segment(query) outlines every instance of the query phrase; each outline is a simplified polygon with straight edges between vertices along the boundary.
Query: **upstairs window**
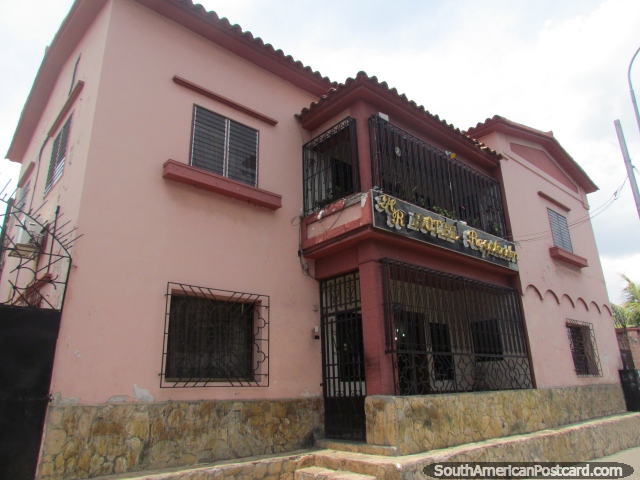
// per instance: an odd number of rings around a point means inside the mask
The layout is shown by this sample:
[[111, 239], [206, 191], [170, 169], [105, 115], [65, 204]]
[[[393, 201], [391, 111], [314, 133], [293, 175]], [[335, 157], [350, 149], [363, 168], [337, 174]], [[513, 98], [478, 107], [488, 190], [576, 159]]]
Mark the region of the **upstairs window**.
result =
[[573, 252], [569, 229], [566, 217], [550, 209], [547, 209], [549, 217], [553, 238], [555, 245], [564, 249], [570, 252]]
[[49, 168], [44, 190], [45, 196], [62, 175], [64, 168], [67, 152], [68, 143], [71, 121], [71, 117], [69, 117], [56, 137], [54, 141]]
[[326, 206], [342, 198], [359, 191], [359, 181], [356, 124], [354, 119], [347, 118], [321, 134], [303, 146], [303, 167], [304, 211], [305, 215], [309, 214]]
[[194, 113], [191, 155], [191, 165], [248, 185], [257, 186], [258, 131], [250, 128], [198, 106], [195, 106]]

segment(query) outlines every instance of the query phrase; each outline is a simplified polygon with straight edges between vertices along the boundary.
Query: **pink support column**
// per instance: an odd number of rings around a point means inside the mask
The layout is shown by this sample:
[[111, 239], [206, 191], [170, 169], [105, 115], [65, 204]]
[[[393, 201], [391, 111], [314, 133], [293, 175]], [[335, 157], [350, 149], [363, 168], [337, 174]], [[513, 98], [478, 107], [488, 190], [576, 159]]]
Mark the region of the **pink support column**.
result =
[[365, 364], [366, 386], [367, 395], [394, 395], [392, 361], [391, 355], [386, 354], [384, 314], [383, 305], [383, 292], [381, 264], [377, 261], [371, 259], [359, 264], [360, 278], [360, 288]]

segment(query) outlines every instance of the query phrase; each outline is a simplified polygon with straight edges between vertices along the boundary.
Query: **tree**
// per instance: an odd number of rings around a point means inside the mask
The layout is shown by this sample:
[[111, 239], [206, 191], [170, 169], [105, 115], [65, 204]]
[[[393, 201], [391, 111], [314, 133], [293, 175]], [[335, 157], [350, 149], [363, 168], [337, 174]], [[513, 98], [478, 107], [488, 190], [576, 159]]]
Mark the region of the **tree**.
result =
[[627, 282], [627, 286], [623, 290], [622, 294], [623, 304], [621, 305], [612, 304], [612, 313], [615, 326], [619, 328], [622, 327], [627, 327], [640, 326], [640, 285], [636, 284], [625, 275], [621, 275], [623, 279]]

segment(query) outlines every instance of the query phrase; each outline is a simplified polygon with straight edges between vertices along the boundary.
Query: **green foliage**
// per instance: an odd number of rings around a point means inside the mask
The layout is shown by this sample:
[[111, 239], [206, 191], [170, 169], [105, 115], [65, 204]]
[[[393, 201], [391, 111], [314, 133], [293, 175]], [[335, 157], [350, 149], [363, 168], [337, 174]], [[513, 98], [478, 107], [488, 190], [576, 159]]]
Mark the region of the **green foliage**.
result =
[[640, 326], [640, 285], [634, 282], [624, 275], [621, 275], [623, 279], [627, 282], [627, 286], [623, 290], [622, 299], [623, 297], [623, 305], [612, 305], [612, 311], [614, 323], [616, 327], [635, 327]]

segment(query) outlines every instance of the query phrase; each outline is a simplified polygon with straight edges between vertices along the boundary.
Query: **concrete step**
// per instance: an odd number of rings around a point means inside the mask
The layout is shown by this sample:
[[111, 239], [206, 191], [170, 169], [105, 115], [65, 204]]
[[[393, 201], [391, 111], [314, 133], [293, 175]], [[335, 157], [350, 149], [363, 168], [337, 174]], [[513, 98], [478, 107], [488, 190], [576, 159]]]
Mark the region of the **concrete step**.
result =
[[317, 480], [330, 479], [353, 480], [376, 480], [376, 476], [367, 475], [363, 475], [351, 472], [334, 470], [320, 467], [309, 467], [297, 470], [296, 470], [294, 478], [296, 480]]

